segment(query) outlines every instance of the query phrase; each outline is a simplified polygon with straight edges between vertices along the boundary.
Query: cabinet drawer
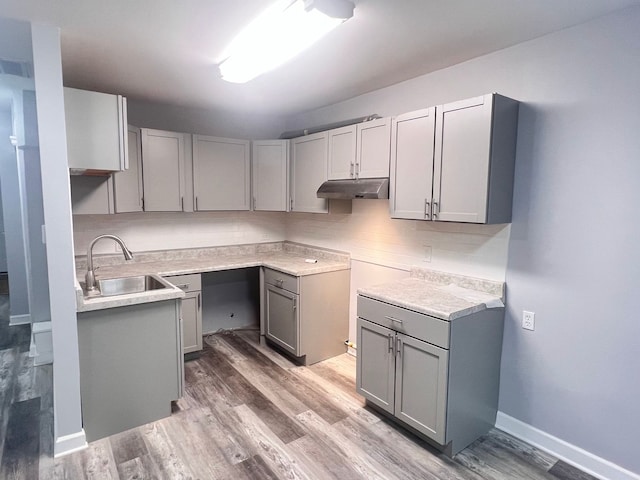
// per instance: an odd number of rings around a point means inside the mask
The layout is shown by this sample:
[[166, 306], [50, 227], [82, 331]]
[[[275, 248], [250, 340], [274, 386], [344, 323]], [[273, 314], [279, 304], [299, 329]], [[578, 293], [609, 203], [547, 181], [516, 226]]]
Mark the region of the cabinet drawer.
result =
[[449, 349], [449, 337], [450, 327], [449, 322], [403, 308], [366, 297], [358, 295], [357, 300], [357, 311], [358, 317], [365, 319], [380, 325], [433, 344], [446, 349]]
[[265, 284], [270, 284], [275, 286], [289, 291], [295, 293], [299, 293], [298, 281], [298, 277], [291, 275], [267, 268], [264, 268], [264, 278]]
[[201, 274], [189, 274], [185, 275], [165, 276], [164, 278], [178, 288], [179, 288], [186, 292], [199, 291], [201, 290]]

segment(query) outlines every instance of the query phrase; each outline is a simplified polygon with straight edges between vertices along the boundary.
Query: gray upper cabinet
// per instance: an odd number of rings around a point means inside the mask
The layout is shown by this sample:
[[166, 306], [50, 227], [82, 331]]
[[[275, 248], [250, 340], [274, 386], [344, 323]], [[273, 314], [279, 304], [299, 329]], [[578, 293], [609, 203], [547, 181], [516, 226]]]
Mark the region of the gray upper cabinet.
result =
[[373, 120], [359, 124], [357, 124], [356, 153], [355, 174], [356, 178], [380, 178], [389, 176], [391, 123], [391, 118], [386, 117], [379, 119]]
[[391, 119], [387, 117], [349, 126], [339, 128], [328, 131], [328, 180], [389, 177]]
[[321, 184], [327, 180], [328, 138], [328, 132], [322, 132], [314, 134], [291, 139], [291, 212], [328, 213], [328, 200], [317, 198], [317, 191]]
[[[490, 94], [440, 106], [434, 108], [399, 116], [394, 120], [392, 130], [391, 205], [391, 216], [395, 218], [405, 218], [474, 223], [505, 223], [511, 221], [511, 212], [517, 128], [518, 102], [497, 94]], [[409, 125], [410, 120], [414, 122], [413, 129]]]
[[416, 219], [430, 219], [430, 204], [432, 197], [435, 119], [436, 111], [434, 107], [397, 116], [392, 122], [391, 149], [390, 196], [391, 217], [395, 218]]
[[289, 203], [289, 140], [261, 140], [252, 142], [252, 191], [253, 211], [288, 211]]
[[142, 156], [141, 133], [139, 128], [128, 126], [128, 147], [129, 169], [122, 172], [118, 172], [113, 175], [115, 207], [115, 213], [135, 212], [139, 212], [143, 211], [143, 186], [142, 163]]
[[64, 88], [64, 97], [68, 161], [69, 168], [73, 171], [120, 171], [128, 168], [127, 147], [127, 122], [126, 99], [121, 96], [69, 88]]
[[356, 144], [356, 124], [334, 129], [327, 131], [328, 139], [328, 180], [346, 179], [355, 178]]
[[185, 135], [181, 133], [147, 129], [141, 129], [143, 178], [144, 206], [144, 211], [184, 211], [185, 184]]
[[250, 210], [250, 142], [246, 140], [233, 139], [198, 135], [193, 135], [193, 179], [194, 207], [195, 211], [220, 210]]

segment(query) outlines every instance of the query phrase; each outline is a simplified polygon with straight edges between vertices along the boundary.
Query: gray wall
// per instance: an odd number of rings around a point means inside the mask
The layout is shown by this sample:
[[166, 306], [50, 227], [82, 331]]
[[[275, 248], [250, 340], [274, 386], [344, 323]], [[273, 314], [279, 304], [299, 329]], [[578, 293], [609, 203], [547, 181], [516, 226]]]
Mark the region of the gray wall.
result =
[[[495, 91], [521, 101], [513, 220], [506, 273], [507, 305], [500, 392], [500, 411], [627, 469], [640, 473], [637, 436], [640, 426], [637, 404], [640, 397], [640, 326], [634, 294], [640, 282], [640, 225], [635, 221], [640, 197], [640, 137], [637, 132], [640, 121], [640, 34], [640, 6], [337, 104], [287, 119], [288, 130], [371, 113], [390, 115]], [[536, 329], [533, 333], [519, 327], [523, 308], [536, 312]]]

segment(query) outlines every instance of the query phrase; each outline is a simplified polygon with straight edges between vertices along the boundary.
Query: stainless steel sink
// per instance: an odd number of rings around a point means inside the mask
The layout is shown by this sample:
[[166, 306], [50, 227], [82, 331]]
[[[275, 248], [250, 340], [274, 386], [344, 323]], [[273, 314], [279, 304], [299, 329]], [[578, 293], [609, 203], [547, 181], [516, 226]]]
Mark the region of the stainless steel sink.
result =
[[142, 275], [140, 276], [115, 278], [98, 280], [98, 287], [99, 291], [98, 296], [112, 296], [136, 293], [144, 292], [161, 289], [170, 288], [170, 285], [163, 281], [158, 277], [150, 275]]

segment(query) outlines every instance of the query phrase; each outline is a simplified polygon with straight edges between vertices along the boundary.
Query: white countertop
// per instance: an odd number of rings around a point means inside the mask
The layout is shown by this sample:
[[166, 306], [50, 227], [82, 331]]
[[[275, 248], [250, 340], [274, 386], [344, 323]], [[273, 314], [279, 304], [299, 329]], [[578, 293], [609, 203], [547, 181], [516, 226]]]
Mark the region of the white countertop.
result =
[[415, 268], [411, 270], [411, 277], [399, 281], [366, 287], [358, 289], [358, 294], [367, 297], [429, 315], [441, 319], [449, 321], [489, 308], [500, 308], [504, 306], [504, 283], [450, 274], [423, 269]]
[[[159, 252], [134, 253], [134, 261], [127, 262], [120, 256], [110, 255], [103, 258], [106, 264], [100, 265], [99, 261], [100, 257], [94, 257], [96, 280], [111, 278], [153, 274], [164, 276], [221, 271], [226, 270], [263, 266], [296, 276], [302, 276], [347, 269], [351, 268], [348, 254], [301, 245], [288, 242], [272, 244], [245, 245], [234, 247], [215, 247], [208, 249], [171, 250]], [[182, 297], [184, 293], [179, 289], [164, 289], [140, 293], [105, 297], [84, 297], [79, 281], [76, 285], [78, 312], [116, 307]], [[81, 261], [77, 261], [77, 277], [83, 279], [85, 270]], [[316, 260], [316, 263], [309, 263], [305, 260]]]

